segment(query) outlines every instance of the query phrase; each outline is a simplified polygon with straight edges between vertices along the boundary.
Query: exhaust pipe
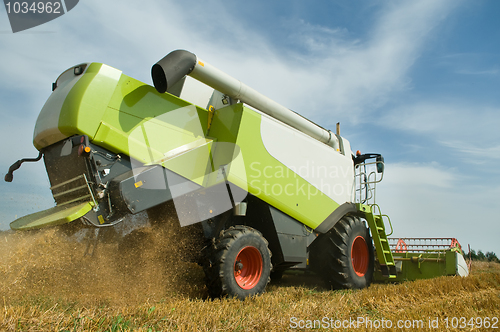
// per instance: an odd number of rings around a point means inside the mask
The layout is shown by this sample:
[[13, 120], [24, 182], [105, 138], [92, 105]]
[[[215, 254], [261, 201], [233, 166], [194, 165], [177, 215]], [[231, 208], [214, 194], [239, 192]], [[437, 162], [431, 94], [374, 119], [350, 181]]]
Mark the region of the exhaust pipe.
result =
[[268, 115], [285, 123], [323, 143], [332, 146], [334, 133], [325, 129], [300, 115], [265, 96], [234, 78], [198, 58], [193, 53], [183, 50], [177, 50], [170, 53], [155, 64], [152, 68], [152, 75], [153, 83], [158, 92], [163, 93], [186, 75], [190, 76], [220, 92], [249, 105]]

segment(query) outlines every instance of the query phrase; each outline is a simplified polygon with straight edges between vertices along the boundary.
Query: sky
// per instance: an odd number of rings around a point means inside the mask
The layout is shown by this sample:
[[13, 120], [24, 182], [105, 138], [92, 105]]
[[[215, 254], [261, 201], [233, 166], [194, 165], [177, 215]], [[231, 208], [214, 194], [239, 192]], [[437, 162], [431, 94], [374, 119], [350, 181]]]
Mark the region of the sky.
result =
[[[4, 6], [0, 8], [0, 151], [0, 170], [5, 173], [16, 160], [39, 155], [32, 144], [33, 130], [38, 114], [51, 92], [51, 85], [62, 71], [82, 62], [102, 62], [121, 70], [126, 74], [149, 84], [151, 66], [174, 49], [186, 49], [260, 92], [326, 128], [334, 130], [337, 122], [341, 122], [341, 134], [350, 141], [353, 150], [383, 154], [386, 165], [384, 178], [377, 188], [377, 202], [392, 221], [395, 237], [456, 237], [464, 248], [500, 253], [500, 218], [496, 210], [500, 193], [500, 171], [497, 166], [500, 156], [500, 23], [497, 18], [500, 8], [500, 2], [493, 0], [469, 1], [446, 0], [412, 1], [254, 0], [162, 1], [108, 1], [84, 0], [69, 12], [50, 22], [22, 32], [12, 33]], [[8, 225], [14, 218], [54, 206], [43, 162], [25, 164], [16, 172], [12, 183], [0, 182], [0, 229], [8, 229]]]

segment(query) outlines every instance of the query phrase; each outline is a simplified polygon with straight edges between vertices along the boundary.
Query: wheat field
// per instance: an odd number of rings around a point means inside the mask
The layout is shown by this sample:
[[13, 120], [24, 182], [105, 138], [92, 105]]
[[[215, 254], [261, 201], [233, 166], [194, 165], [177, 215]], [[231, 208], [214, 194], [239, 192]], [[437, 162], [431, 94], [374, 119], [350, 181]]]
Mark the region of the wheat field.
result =
[[166, 229], [144, 228], [139, 239], [141, 244], [124, 249], [116, 244], [99, 244], [93, 257], [83, 256], [85, 243], [72, 240], [56, 229], [24, 233], [0, 232], [0, 296], [3, 307], [0, 314], [0, 330], [5, 331], [282, 331], [286, 330], [399, 331], [483, 331], [485, 326], [500, 328], [500, 323], [494, 323], [500, 316], [500, 264], [473, 262], [471, 275], [467, 278], [446, 277], [395, 284], [373, 284], [366, 289], [333, 291], [323, 288], [318, 279], [312, 275], [286, 274], [279, 283], [271, 283], [263, 295], [241, 301], [228, 298], [209, 300], [203, 281], [203, 271], [197, 264], [187, 262], [184, 253], [191, 246], [186, 234], [179, 236], [179, 229]]

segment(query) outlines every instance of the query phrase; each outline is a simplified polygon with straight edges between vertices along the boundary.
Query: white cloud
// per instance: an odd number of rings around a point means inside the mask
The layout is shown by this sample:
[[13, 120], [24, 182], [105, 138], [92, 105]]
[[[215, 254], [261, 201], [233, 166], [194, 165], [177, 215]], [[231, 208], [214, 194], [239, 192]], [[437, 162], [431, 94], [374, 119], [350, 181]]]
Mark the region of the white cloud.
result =
[[[419, 56], [432, 30], [453, 9], [452, 1], [436, 1], [407, 2], [396, 5], [387, 5], [365, 40], [352, 40], [345, 30], [326, 27], [303, 21], [287, 26], [290, 36], [299, 36], [296, 40], [306, 51], [306, 56], [292, 49], [284, 50], [275, 47], [271, 35], [247, 27], [241, 17], [228, 12], [221, 1], [211, 1], [210, 5], [182, 4], [170, 1], [144, 4], [128, 1], [123, 6], [95, 0], [78, 4], [78, 11], [73, 11], [45, 25], [44, 29], [58, 31], [47, 38], [28, 33], [11, 38], [0, 49], [6, 60], [0, 66], [0, 73], [12, 78], [11, 85], [18, 89], [51, 85], [46, 79], [54, 80], [61, 71], [74, 64], [85, 61], [100, 61], [121, 69], [127, 74], [150, 83], [149, 73], [151, 65], [167, 53], [178, 48], [185, 48], [268, 96], [295, 110], [320, 122], [336, 117], [354, 121], [387, 101], [394, 93], [406, 89], [410, 81], [406, 75], [408, 69]], [[207, 21], [206, 16], [221, 18]], [[19, 62], [23, 66], [11, 66]]]
[[462, 176], [454, 169], [446, 168], [436, 163], [428, 164], [413, 164], [401, 163], [399, 164], [387, 164], [384, 179], [377, 187], [377, 202], [382, 208], [382, 212], [390, 216], [394, 229], [394, 237], [456, 237], [465, 248], [469, 244], [476, 250], [480, 249], [489, 251], [500, 252], [500, 245], [497, 240], [499, 220], [495, 211], [496, 199], [500, 193], [500, 186], [480, 183], [464, 186], [460, 178]]
[[[326, 71], [334, 78], [333, 84], [328, 87], [332, 92], [330, 97], [337, 110], [347, 111], [355, 117], [382, 105], [396, 92], [404, 91], [409, 85], [408, 70], [418, 57], [429, 38], [430, 33], [453, 7], [450, 2], [420, 1], [388, 6], [387, 10], [378, 20], [369, 39], [350, 48], [340, 58], [336, 57], [336, 65]], [[323, 68], [328, 68], [329, 59], [323, 63]]]
[[[300, 21], [291, 28], [291, 36], [298, 45], [299, 52], [288, 50], [286, 54], [277, 54], [269, 60], [263, 57], [257, 59], [269, 77], [269, 96], [281, 100], [288, 106], [305, 115], [333, 123], [332, 118], [349, 120], [355, 123], [375, 109], [383, 105], [396, 94], [409, 88], [411, 80], [407, 75], [409, 69], [420, 55], [429, 39], [433, 30], [455, 6], [452, 2], [419, 1], [389, 5], [380, 12], [384, 13], [376, 21], [371, 32], [363, 39], [354, 39], [343, 29], [333, 29]], [[244, 69], [242, 75], [253, 77], [252, 73]]]
[[458, 74], [469, 75], [485, 75], [492, 76], [500, 74], [500, 70], [499, 68], [495, 66], [495, 67], [485, 69], [467, 70], [458, 70], [457, 72]]
[[436, 162], [426, 164], [412, 163], [404, 163], [390, 164], [386, 165], [384, 184], [394, 186], [401, 186], [401, 188], [413, 188], [412, 190], [416, 187], [441, 188], [449, 188], [453, 187], [457, 180], [458, 175], [456, 169], [451, 168], [445, 169]]
[[469, 163], [479, 164], [494, 161], [500, 159], [500, 137], [498, 116], [500, 109], [478, 104], [471, 105], [467, 102], [462, 102], [459, 97], [453, 100], [434, 101], [430, 100], [413, 104], [400, 106], [386, 112], [376, 123], [380, 126], [402, 132], [406, 132], [420, 135], [440, 145], [460, 159]]
[[[233, 41], [243, 35], [251, 35], [252, 51], [238, 52], [222, 45], [218, 55], [214, 57], [202, 55], [205, 59], [259, 91], [285, 105], [327, 127], [340, 120], [344, 121], [349, 120], [355, 123], [386, 102], [396, 94], [409, 88], [410, 80], [406, 73], [420, 55], [433, 30], [455, 6], [450, 2], [422, 1], [424, 2], [408, 2], [394, 6], [390, 5], [382, 10], [383, 14], [375, 23], [370, 34], [364, 39], [353, 39], [345, 29], [335, 29], [310, 23], [302, 20], [286, 26], [290, 29], [290, 39], [294, 39], [296, 49], [279, 50], [272, 46], [272, 41], [261, 36], [239, 31], [236, 24]], [[222, 57], [224, 61], [216, 61]]]
[[468, 52], [466, 53], [459, 53], [449, 54], [441, 57], [439, 63], [440, 66], [447, 68], [452, 72], [456, 74], [464, 75], [487, 76], [497, 76], [500, 72], [497, 60], [497, 54], [493, 53], [484, 53]]
[[[500, 160], [500, 144], [491, 141], [483, 142], [474, 139], [472, 143], [468, 140], [462, 141], [439, 141], [440, 144], [454, 150], [458, 154], [460, 155], [460, 159], [465, 162], [477, 165], [487, 165]], [[492, 170], [498, 172], [494, 167]]]

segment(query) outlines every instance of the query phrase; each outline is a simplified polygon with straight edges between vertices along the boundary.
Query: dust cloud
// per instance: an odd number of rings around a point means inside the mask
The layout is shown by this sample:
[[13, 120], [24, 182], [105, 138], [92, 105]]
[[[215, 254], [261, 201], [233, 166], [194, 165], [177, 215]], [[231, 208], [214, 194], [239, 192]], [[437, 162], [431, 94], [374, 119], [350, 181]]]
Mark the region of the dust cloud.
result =
[[0, 296], [6, 302], [34, 299], [44, 297], [82, 303], [110, 305], [121, 305], [141, 303], [149, 301], [159, 301], [163, 298], [177, 296], [199, 298], [207, 297], [201, 268], [195, 261], [203, 245], [201, 230], [195, 225], [181, 228], [176, 218], [169, 217], [170, 213], [163, 208], [150, 213], [149, 217], [145, 214], [123, 223], [122, 228], [110, 228], [101, 233], [95, 249], [93, 245], [94, 229], [79, 229], [80, 222], [76, 221], [66, 226], [26, 232], [0, 232]]

